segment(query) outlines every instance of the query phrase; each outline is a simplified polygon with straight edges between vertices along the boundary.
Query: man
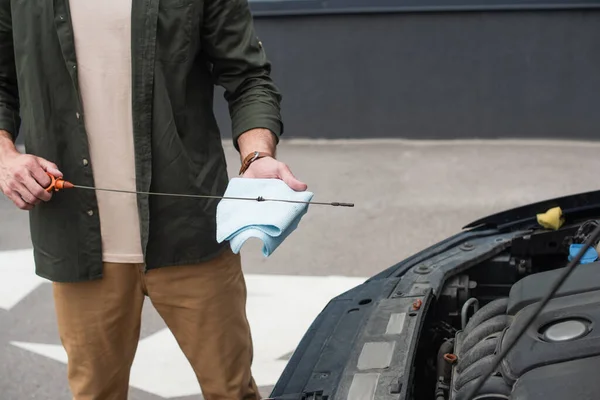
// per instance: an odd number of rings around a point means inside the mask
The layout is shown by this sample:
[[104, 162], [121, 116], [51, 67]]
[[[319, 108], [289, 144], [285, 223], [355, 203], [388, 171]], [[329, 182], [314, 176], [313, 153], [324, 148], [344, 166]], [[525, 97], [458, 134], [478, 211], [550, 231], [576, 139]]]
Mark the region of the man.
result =
[[[75, 400], [126, 399], [130, 369], [139, 337], [142, 302], [148, 296], [174, 335], [195, 372], [206, 399], [257, 399], [260, 395], [251, 374], [252, 344], [245, 312], [246, 291], [239, 256], [232, 253], [227, 243], [217, 244], [215, 214], [218, 200], [116, 193], [72, 189], [52, 194], [43, 190], [51, 183], [46, 172], [81, 185], [130, 190], [175, 193], [223, 194], [228, 182], [221, 140], [212, 109], [214, 84], [224, 86], [232, 121], [233, 142], [247, 168], [244, 177], [281, 178], [296, 190], [306, 190], [306, 185], [294, 178], [287, 166], [274, 158], [281, 129], [280, 95], [270, 76], [270, 65], [255, 33], [246, 0], [85, 0], [23, 1], [0, 0], [0, 190], [21, 209], [29, 211], [37, 274], [52, 281], [60, 337], [68, 355], [68, 379]], [[23, 134], [28, 154], [20, 154], [13, 145], [17, 135]], [[250, 163], [253, 152], [261, 152], [261, 157]]]

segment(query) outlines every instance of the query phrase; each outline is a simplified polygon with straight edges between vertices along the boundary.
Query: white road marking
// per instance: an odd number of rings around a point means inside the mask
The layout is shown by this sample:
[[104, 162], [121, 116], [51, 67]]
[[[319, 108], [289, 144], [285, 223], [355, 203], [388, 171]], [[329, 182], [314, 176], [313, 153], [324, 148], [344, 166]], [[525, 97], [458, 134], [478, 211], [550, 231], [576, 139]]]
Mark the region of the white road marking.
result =
[[40, 285], [48, 281], [35, 275], [35, 268], [33, 258], [33, 253], [31, 249], [0, 252], [0, 309], [10, 310]]
[[[274, 385], [288, 362], [280, 358], [293, 351], [314, 319], [332, 298], [364, 282], [365, 278], [331, 276], [325, 277], [311, 276], [263, 275], [247, 274], [246, 278], [248, 290], [247, 312], [252, 331], [254, 346], [253, 374], [259, 386]], [[131, 386], [164, 398], [171, 398], [201, 394], [195, 375], [170, 331], [166, 328], [140, 341], [131, 372]], [[11, 308], [46, 280], [35, 277], [31, 251], [0, 252], [0, 270], [2, 274], [0, 281], [0, 306], [9, 304]], [[10, 344], [65, 364], [67, 356], [62, 346], [58, 345], [15, 341]], [[13, 276], [18, 276], [21, 289], [12, 289], [14, 282]], [[10, 302], [5, 292], [10, 287]]]

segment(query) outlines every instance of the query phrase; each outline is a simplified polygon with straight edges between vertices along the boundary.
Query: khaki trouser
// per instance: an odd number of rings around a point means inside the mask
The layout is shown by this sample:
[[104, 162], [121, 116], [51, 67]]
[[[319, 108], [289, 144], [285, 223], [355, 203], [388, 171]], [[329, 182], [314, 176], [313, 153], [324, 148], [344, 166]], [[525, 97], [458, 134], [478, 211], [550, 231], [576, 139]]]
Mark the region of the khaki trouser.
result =
[[215, 259], [198, 265], [167, 267], [143, 273], [143, 265], [105, 263], [103, 279], [89, 282], [69, 283], [54, 283], [54, 296], [60, 337], [68, 356], [68, 381], [75, 400], [127, 400], [130, 370], [139, 340], [142, 306], [146, 295], [166, 323], [195, 372], [205, 399], [233, 400], [261, 398], [251, 373], [252, 341], [246, 315], [246, 288], [239, 255], [233, 254], [229, 249]]

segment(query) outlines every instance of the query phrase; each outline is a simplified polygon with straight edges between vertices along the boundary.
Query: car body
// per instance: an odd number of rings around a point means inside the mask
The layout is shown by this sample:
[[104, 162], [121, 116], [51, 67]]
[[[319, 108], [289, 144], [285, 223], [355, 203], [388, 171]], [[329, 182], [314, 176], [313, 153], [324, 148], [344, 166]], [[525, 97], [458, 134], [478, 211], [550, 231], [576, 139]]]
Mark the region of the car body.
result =
[[[483, 218], [468, 225], [460, 232], [388, 268], [356, 287], [332, 299], [306, 332], [271, 394], [270, 399], [284, 400], [364, 400], [412, 399], [423, 400], [466, 400], [466, 394], [515, 331], [521, 326], [567, 264], [573, 249], [587, 237], [600, 216], [600, 190], [531, 204]], [[486, 381], [477, 399], [545, 400], [564, 399], [593, 400], [600, 391], [600, 380], [594, 377], [596, 365], [600, 365], [600, 334], [594, 329], [600, 319], [600, 264], [594, 261], [580, 264], [507, 357], [495, 375]], [[562, 225], [557, 230], [541, 226], [537, 216], [553, 209], [562, 215]]]

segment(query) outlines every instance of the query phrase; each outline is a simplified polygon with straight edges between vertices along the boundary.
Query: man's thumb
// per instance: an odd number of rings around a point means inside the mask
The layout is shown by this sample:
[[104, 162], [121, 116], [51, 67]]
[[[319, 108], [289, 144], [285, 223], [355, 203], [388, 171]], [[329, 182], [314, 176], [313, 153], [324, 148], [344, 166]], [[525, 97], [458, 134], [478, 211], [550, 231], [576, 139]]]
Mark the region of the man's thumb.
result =
[[283, 181], [291, 188], [296, 191], [304, 191], [307, 189], [307, 185], [295, 178], [287, 166], [282, 166], [280, 169], [280, 176]]
[[55, 177], [59, 177], [62, 178], [63, 176], [62, 172], [58, 169], [57, 165], [49, 161], [39, 157], [37, 159], [41, 167], [47, 172], [55, 176]]

